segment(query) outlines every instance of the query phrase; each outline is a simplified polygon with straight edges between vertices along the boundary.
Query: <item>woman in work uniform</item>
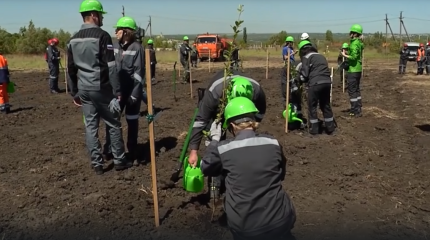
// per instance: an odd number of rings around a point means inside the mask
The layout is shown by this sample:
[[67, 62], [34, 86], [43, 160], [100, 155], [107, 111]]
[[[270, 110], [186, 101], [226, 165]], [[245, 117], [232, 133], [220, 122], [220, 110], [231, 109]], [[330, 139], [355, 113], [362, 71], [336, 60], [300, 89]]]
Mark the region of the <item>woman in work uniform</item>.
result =
[[[226, 197], [224, 203], [224, 208], [228, 221], [229, 227], [235, 240], [286, 239], [291, 235], [291, 230], [294, 226], [296, 218], [295, 210], [292, 201], [282, 186], [286, 173], [286, 159], [280, 144], [273, 136], [265, 134], [259, 134], [255, 132], [259, 125], [256, 116], [258, 110], [253, 102], [245, 97], [238, 97], [231, 100], [225, 108], [224, 115], [225, 121], [223, 127], [220, 122], [211, 132], [211, 141], [202, 160], [200, 167], [204, 174], [210, 176], [216, 176], [223, 173], [226, 178]], [[222, 133], [222, 127], [227, 128], [235, 137], [232, 139], [220, 141]]]
[[[139, 126], [140, 106], [141, 106], [143, 86], [143, 82], [145, 71], [145, 54], [142, 45], [136, 41], [135, 32], [137, 28], [135, 20], [129, 17], [121, 17], [116, 24], [116, 36], [119, 42], [118, 48], [114, 48], [115, 56], [116, 66], [119, 77], [122, 96], [120, 100], [121, 111], [125, 110], [125, 116], [128, 126], [127, 147], [129, 153], [128, 160], [137, 160], [137, 142]], [[106, 157], [110, 155], [110, 139], [107, 137], [104, 149]]]
[[314, 135], [319, 134], [319, 121], [317, 111], [318, 103], [323, 114], [327, 134], [333, 133], [335, 129], [333, 114], [330, 103], [331, 83], [330, 70], [325, 56], [319, 54], [309, 41], [303, 41], [299, 43], [299, 48], [301, 60], [300, 78], [306, 83], [307, 93], [310, 129], [310, 134]]

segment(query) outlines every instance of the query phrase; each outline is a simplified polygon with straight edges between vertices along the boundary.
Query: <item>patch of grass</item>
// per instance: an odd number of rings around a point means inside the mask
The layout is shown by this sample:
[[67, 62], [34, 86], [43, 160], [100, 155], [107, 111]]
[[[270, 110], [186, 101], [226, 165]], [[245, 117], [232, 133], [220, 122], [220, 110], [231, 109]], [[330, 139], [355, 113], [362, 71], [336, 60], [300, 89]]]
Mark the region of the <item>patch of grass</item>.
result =
[[[44, 59], [44, 54], [38, 55], [6, 55], [9, 64], [9, 68], [13, 71], [14, 70], [47, 70], [48, 68], [47, 64]], [[157, 59], [159, 63], [172, 63], [176, 61], [179, 63], [179, 56], [177, 51], [157, 51]], [[267, 53], [265, 49], [244, 49], [239, 52], [240, 56], [242, 56], [245, 61], [250, 58], [260, 58], [263, 60], [265, 59]], [[365, 50], [364, 54], [365, 60], [374, 59], [398, 58], [398, 55], [394, 54], [390, 54], [386, 55], [382, 53], [379, 53], [375, 50]], [[281, 52], [281, 48], [270, 48], [269, 53], [270, 59], [282, 59]], [[326, 56], [331, 61], [337, 58], [339, 52], [331, 51], [327, 54], [320, 50], [320, 52]], [[64, 67], [65, 66], [64, 53], [61, 62]]]

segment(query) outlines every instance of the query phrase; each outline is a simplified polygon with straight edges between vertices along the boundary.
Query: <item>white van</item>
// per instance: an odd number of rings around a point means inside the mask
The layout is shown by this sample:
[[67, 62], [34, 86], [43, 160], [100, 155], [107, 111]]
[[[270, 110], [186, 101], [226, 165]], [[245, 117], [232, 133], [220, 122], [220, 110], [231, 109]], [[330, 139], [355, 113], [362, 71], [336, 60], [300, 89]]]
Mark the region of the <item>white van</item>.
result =
[[417, 57], [417, 52], [419, 48], [420, 43], [416, 42], [405, 42], [405, 45], [406, 43], [408, 47], [407, 47], [410, 52], [410, 54], [408, 56], [408, 61], [416, 61]]

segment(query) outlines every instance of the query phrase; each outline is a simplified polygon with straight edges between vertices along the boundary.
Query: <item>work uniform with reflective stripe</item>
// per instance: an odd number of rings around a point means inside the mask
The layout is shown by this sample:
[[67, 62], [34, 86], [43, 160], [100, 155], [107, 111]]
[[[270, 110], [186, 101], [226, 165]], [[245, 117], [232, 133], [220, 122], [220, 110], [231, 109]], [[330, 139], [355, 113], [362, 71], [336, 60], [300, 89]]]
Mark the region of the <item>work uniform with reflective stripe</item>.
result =
[[296, 216], [292, 201], [282, 186], [286, 171], [286, 159], [283, 153], [282, 147], [274, 137], [264, 134], [257, 134], [252, 130], [241, 130], [234, 138], [218, 142], [213, 140], [207, 148], [201, 163], [202, 172], [206, 175], [211, 176], [224, 175], [226, 184], [226, 196], [224, 200], [224, 208], [230, 228], [235, 239], [265, 239], [270, 236], [274, 239], [284, 239], [294, 226]]
[[179, 52], [180, 50], [180, 62], [184, 69], [183, 81], [185, 82], [189, 82], [190, 74], [190, 64], [188, 60], [189, 58], [189, 54], [191, 54], [192, 50], [192, 48], [187, 44], [183, 43], [180, 47]]
[[362, 109], [362, 100], [360, 86], [361, 82], [362, 70], [362, 60], [364, 45], [359, 38], [355, 38], [350, 41], [348, 58], [347, 59], [348, 63], [347, 78], [347, 87], [350, 100], [351, 108], [350, 113], [351, 115], [360, 116]]
[[85, 120], [86, 134], [86, 144], [91, 156], [92, 165], [96, 167], [103, 164], [100, 142], [98, 138], [98, 133], [100, 118], [104, 120], [111, 142], [111, 148], [115, 164], [121, 164], [125, 159], [125, 152], [120, 119], [120, 113], [112, 113], [109, 108], [111, 100], [122, 95], [118, 75], [115, 66], [115, 61], [114, 50], [111, 37], [106, 31], [102, 30], [99, 26], [92, 24], [83, 24], [81, 28], [70, 40], [68, 44], [68, 75], [71, 94], [75, 99], [79, 97], [82, 102], [82, 108]]
[[47, 61], [49, 69], [49, 82], [50, 90], [57, 91], [59, 90], [58, 86], [58, 82], [60, 67], [60, 52], [56, 46], [54, 45], [49, 45], [46, 50], [47, 52]]
[[399, 53], [400, 54], [399, 65], [399, 74], [405, 74], [408, 58], [408, 57], [410, 54], [409, 48], [405, 47], [401, 49]]
[[6, 58], [2, 55], [0, 55], [0, 111], [8, 111], [10, 107], [9, 102], [9, 97], [7, 91], [7, 87], [10, 82], [10, 74], [8, 68], [8, 63]]
[[[289, 103], [292, 104], [293, 108], [292, 110], [298, 114], [300, 119], [302, 116], [301, 96], [302, 92], [300, 90], [298, 82], [299, 80], [297, 77], [293, 78], [290, 72], [290, 78], [289, 89], [290, 87]], [[287, 68], [285, 67], [281, 69], [281, 75], [280, 73], [281, 81], [281, 88], [282, 102], [283, 110], [287, 109], [286, 108], [286, 98], [287, 88], [286, 90], [287, 82]], [[301, 68], [301, 63], [300, 63], [296, 66], [296, 70], [298, 74], [299, 73]]]
[[426, 47], [425, 53], [426, 59], [425, 64], [426, 66], [425, 65], [426, 73], [429, 74], [430, 74], [430, 47], [428, 44]]
[[[123, 111], [125, 108], [125, 117], [128, 125], [127, 146], [130, 156], [136, 156], [137, 149], [137, 142], [139, 126], [140, 107], [141, 105], [145, 73], [145, 53], [141, 44], [137, 42], [132, 42], [134, 43], [122, 45], [124, 44], [115, 45], [114, 52], [115, 53], [116, 69], [119, 75], [119, 80], [121, 88], [121, 107]], [[107, 136], [104, 149], [105, 153], [110, 149], [110, 140]]]
[[317, 110], [318, 103], [323, 114], [326, 128], [329, 133], [333, 132], [335, 128], [333, 114], [330, 102], [331, 83], [330, 70], [325, 56], [315, 52], [311, 52], [301, 58], [302, 66], [300, 70], [300, 74], [307, 87], [308, 99], [309, 122], [311, 126], [310, 134], [319, 134], [319, 123]]

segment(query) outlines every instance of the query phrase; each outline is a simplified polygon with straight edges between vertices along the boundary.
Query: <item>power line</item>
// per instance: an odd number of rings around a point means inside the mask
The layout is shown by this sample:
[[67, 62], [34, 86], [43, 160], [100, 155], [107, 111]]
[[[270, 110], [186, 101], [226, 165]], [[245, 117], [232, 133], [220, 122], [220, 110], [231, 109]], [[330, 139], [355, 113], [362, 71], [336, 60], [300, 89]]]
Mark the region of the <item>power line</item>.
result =
[[429, 21], [430, 23], [430, 19], [426, 19], [416, 18], [411, 17], [413, 18], [409, 17], [404, 17], [402, 18], [407, 19], [419, 21]]

